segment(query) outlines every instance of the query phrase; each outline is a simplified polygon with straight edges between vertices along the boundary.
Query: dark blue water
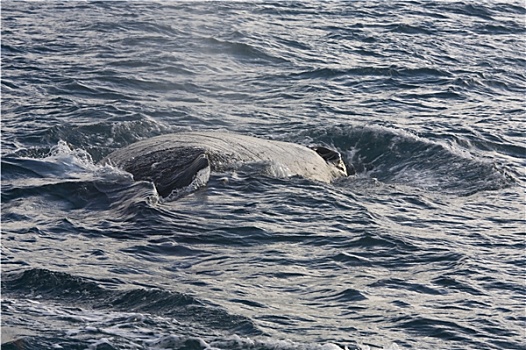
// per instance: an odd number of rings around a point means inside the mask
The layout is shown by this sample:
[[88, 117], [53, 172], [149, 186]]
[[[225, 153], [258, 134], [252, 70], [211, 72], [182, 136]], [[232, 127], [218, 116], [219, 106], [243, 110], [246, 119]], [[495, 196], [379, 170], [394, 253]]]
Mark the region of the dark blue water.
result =
[[[523, 2], [198, 2], [1, 2], [2, 144], [2, 349], [363, 349], [522, 349], [526, 348], [525, 134], [525, 7]], [[132, 182], [130, 175], [96, 162], [112, 151], [138, 140], [184, 130], [223, 130], [306, 145], [323, 145], [338, 149], [358, 174], [329, 185], [298, 178], [274, 178], [253, 172], [212, 174], [208, 186], [175, 201], [160, 201], [151, 182]]]

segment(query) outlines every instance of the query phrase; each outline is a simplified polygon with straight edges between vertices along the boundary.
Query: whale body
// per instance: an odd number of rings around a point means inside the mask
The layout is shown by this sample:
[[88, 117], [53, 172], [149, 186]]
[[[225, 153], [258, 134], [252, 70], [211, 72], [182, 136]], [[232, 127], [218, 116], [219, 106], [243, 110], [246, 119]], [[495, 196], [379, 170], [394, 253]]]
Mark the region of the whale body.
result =
[[347, 175], [347, 171], [339, 153], [323, 147], [310, 148], [297, 144], [286, 142], [269, 140], [226, 132], [209, 132], [185, 132], [163, 135], [139, 141], [121, 149], [115, 151], [102, 160], [101, 164], [110, 164], [131, 173], [136, 181], [144, 180], [153, 182], [159, 194], [164, 197], [168, 196], [174, 190], [182, 188], [191, 184], [198, 174], [223, 171], [234, 170], [244, 164], [251, 163], [276, 164], [282, 169], [286, 176], [300, 176], [305, 178], [328, 183], [340, 177]]

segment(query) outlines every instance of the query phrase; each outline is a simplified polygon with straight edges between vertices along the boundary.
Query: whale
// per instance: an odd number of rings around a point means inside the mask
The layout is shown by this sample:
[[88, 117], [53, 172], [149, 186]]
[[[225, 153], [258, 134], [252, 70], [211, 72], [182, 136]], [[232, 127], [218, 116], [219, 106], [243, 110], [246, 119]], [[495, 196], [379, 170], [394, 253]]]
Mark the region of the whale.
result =
[[101, 164], [119, 168], [131, 174], [135, 181], [152, 181], [160, 197], [168, 197], [172, 192], [189, 186], [198, 179], [202, 184], [207, 182], [211, 172], [235, 171], [247, 164], [262, 164], [276, 167], [281, 170], [269, 173], [276, 177], [290, 177], [297, 176], [316, 181], [327, 183], [348, 175], [347, 170], [340, 153], [322, 146], [308, 147], [299, 144], [219, 131], [193, 131], [161, 135], [139, 141], [114, 151], [101, 160]]

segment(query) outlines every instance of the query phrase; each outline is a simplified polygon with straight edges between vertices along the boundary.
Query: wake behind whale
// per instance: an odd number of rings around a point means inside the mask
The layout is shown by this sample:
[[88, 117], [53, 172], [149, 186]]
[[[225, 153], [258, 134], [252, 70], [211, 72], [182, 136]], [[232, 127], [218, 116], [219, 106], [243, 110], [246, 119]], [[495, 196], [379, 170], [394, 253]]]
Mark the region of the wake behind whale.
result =
[[159, 136], [137, 142], [112, 153], [102, 160], [101, 164], [109, 164], [120, 168], [132, 174], [136, 181], [144, 180], [153, 182], [159, 194], [164, 197], [169, 196], [173, 191], [188, 186], [197, 179], [202, 182], [207, 182], [210, 172], [219, 171], [233, 170], [243, 164], [257, 162], [277, 163], [283, 168], [286, 176], [299, 176], [309, 179], [328, 183], [342, 176], [347, 176], [347, 171], [339, 153], [323, 147], [310, 148], [297, 144], [279, 141], [267, 140], [254, 137], [224, 132], [184, 132]]

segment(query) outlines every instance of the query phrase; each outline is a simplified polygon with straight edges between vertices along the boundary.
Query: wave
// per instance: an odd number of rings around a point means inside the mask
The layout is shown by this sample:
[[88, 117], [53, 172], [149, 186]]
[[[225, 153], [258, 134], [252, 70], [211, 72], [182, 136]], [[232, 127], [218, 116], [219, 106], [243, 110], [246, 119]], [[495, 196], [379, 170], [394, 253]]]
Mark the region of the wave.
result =
[[378, 125], [379, 126], [337, 126], [324, 129], [311, 130], [298, 133], [302, 137], [307, 137], [311, 143], [321, 143], [339, 150], [343, 155], [348, 166], [354, 169], [359, 179], [367, 178], [387, 184], [402, 185], [449, 194], [468, 195], [483, 191], [501, 189], [514, 185], [517, 181], [513, 170], [500, 163], [477, 157], [472, 149], [466, 149], [455, 143], [449, 143], [427, 139], [402, 129]]
[[[3, 316], [11, 321], [4, 334], [2, 349], [40, 349], [44, 346], [72, 349], [83, 347], [113, 349], [134, 349], [138, 347], [146, 349], [203, 349], [303, 350], [341, 350], [349, 348], [330, 343], [325, 344], [305, 343], [273, 339], [257, 328], [250, 319], [229, 313], [223, 309], [207, 301], [197, 299], [187, 294], [147, 286], [124, 289], [114, 288], [123, 282], [113, 279], [90, 279], [45, 269], [34, 268], [23, 271], [4, 274], [2, 281], [2, 306]], [[42, 316], [46, 317], [46, 323], [34, 322]], [[399, 349], [394, 344], [389, 349]]]

